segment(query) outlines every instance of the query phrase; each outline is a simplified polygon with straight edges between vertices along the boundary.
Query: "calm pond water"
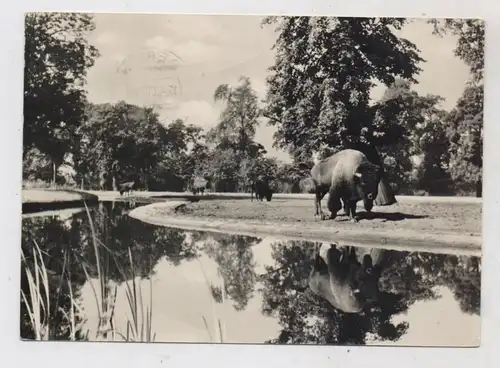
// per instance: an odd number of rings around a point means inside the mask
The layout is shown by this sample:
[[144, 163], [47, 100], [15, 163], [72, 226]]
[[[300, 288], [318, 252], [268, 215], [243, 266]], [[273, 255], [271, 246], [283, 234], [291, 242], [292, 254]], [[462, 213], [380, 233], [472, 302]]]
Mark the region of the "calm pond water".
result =
[[[378, 344], [441, 346], [474, 346], [480, 343], [480, 258], [476, 257], [413, 252], [383, 251], [382, 272], [378, 283], [381, 296], [378, 304], [355, 314], [343, 313], [324, 300], [304, 291], [314, 259], [315, 243], [186, 231], [150, 225], [130, 218], [127, 214], [136, 204], [124, 202], [107, 202], [89, 210], [79, 209], [22, 217], [22, 249], [26, 260], [21, 262], [21, 338], [32, 339], [38, 334], [46, 339], [69, 340], [98, 340], [176, 342], [201, 342], [299, 344]], [[41, 302], [30, 285], [26, 271], [34, 272], [37, 266], [43, 268], [37, 254], [35, 241], [40, 250], [47, 276], [47, 287], [40, 286]], [[31, 320], [40, 304], [49, 308], [41, 308], [40, 319]], [[94, 228], [93, 235], [89, 214]]]

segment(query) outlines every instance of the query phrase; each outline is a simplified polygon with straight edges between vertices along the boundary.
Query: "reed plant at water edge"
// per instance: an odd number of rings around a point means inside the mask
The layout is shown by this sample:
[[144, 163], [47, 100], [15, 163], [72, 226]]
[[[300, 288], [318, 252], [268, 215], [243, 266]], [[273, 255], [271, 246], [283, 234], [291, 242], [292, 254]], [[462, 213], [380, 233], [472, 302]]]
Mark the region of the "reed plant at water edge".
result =
[[[128, 249], [129, 271], [120, 265], [113, 253], [103, 242], [99, 240], [88, 207], [85, 205], [92, 235], [91, 240], [97, 273], [97, 279], [92, 279], [88, 270], [89, 264], [84, 260], [79, 260], [87, 281], [90, 285], [97, 308], [98, 318], [94, 340], [118, 340], [152, 342], [155, 338], [155, 334], [152, 329], [153, 314], [152, 309], [152, 281], [149, 279], [150, 289], [149, 299], [144, 298], [140, 281], [136, 274], [131, 249]], [[21, 267], [26, 276], [28, 292], [21, 290], [21, 301], [26, 307], [30, 327], [36, 340], [56, 340], [56, 330], [61, 327], [55, 317], [55, 312], [61, 312], [69, 329], [69, 340], [89, 339], [89, 333], [82, 334], [84, 326], [87, 321], [83, 318], [84, 312], [79, 301], [74, 292], [71, 281], [71, 272], [68, 266], [70, 253], [69, 247], [65, 247], [64, 256], [63, 270], [59, 278], [59, 286], [52, 295], [50, 287], [56, 278], [51, 276], [52, 272], [47, 270], [40, 247], [34, 241], [33, 252], [33, 262], [27, 262], [23, 249], [21, 253]], [[124, 284], [129, 312], [127, 316], [125, 332], [118, 332], [115, 325], [115, 311], [117, 292], [117, 284], [109, 279], [108, 264], [101, 260], [102, 251], [107, 252], [116, 264]], [[66, 287], [70, 303], [69, 311], [65, 311], [59, 303], [63, 283]], [[93, 284], [97, 281], [97, 287]]]

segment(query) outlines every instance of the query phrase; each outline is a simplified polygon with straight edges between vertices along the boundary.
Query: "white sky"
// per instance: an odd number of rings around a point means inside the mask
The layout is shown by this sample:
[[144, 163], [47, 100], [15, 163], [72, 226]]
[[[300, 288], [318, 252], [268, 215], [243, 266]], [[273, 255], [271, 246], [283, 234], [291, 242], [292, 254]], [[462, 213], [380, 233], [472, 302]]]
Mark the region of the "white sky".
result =
[[[272, 27], [260, 28], [261, 16], [166, 15], [148, 14], [95, 14], [96, 29], [90, 36], [90, 41], [101, 51], [101, 56], [89, 71], [87, 88], [90, 101], [95, 103], [124, 101], [141, 105], [149, 105], [163, 101], [167, 98], [151, 96], [151, 86], [160, 91], [176, 91], [169, 94], [169, 104], [162, 107], [160, 114], [165, 124], [178, 117], [205, 128], [210, 128], [216, 124], [223, 105], [213, 103], [213, 94], [216, 87], [224, 83], [234, 84], [240, 76], [248, 76], [260, 97], [265, 96], [267, 68], [273, 64], [274, 53], [271, 49], [276, 37]], [[420, 93], [431, 93], [443, 96], [446, 100], [442, 107], [451, 109], [462, 92], [469, 75], [467, 67], [452, 53], [457, 41], [451, 35], [441, 38], [431, 35], [432, 27], [421, 20], [416, 20], [402, 30], [401, 35], [413, 42], [420, 48], [422, 57], [428, 62], [421, 64], [423, 70], [418, 78], [419, 84], [414, 88]], [[265, 146], [271, 156], [288, 161], [288, 154], [272, 148], [274, 128], [262, 124], [257, 131], [256, 140]], [[147, 50], [166, 50], [175, 54], [169, 56], [170, 70], [148, 70], [144, 67], [149, 65]], [[124, 64], [128, 71], [127, 76], [116, 71], [119, 63], [125, 60]], [[373, 90], [373, 97], [378, 98], [384, 89]]]

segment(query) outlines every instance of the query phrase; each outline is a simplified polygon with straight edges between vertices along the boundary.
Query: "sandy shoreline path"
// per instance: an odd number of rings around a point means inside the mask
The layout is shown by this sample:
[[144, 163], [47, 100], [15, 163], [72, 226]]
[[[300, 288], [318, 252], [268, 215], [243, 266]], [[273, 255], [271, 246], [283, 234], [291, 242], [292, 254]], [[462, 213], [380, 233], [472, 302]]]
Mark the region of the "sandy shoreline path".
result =
[[358, 209], [362, 219], [356, 225], [348, 222], [345, 216], [338, 216], [336, 220], [315, 221], [313, 217], [313, 202], [301, 200], [274, 200], [270, 202], [254, 202], [228, 199], [204, 201], [190, 203], [180, 200], [175, 200], [138, 207], [129, 213], [131, 217], [155, 225], [213, 232], [277, 238], [292, 240], [303, 240], [323, 242], [336, 242], [340, 244], [369, 247], [380, 247], [399, 250], [427, 251], [437, 253], [451, 253], [481, 255], [481, 203], [400, 203], [387, 207], [375, 207], [373, 216], [363, 218], [363, 208]]

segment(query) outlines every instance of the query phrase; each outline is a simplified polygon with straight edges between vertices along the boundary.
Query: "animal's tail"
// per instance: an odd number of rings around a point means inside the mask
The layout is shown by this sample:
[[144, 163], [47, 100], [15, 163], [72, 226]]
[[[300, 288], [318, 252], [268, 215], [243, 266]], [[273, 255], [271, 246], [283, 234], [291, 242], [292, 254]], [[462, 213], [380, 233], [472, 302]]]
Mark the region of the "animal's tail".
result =
[[397, 201], [393, 192], [385, 177], [386, 176], [382, 176], [378, 186], [378, 194], [375, 200], [375, 205], [378, 206], [388, 206], [397, 203]]

